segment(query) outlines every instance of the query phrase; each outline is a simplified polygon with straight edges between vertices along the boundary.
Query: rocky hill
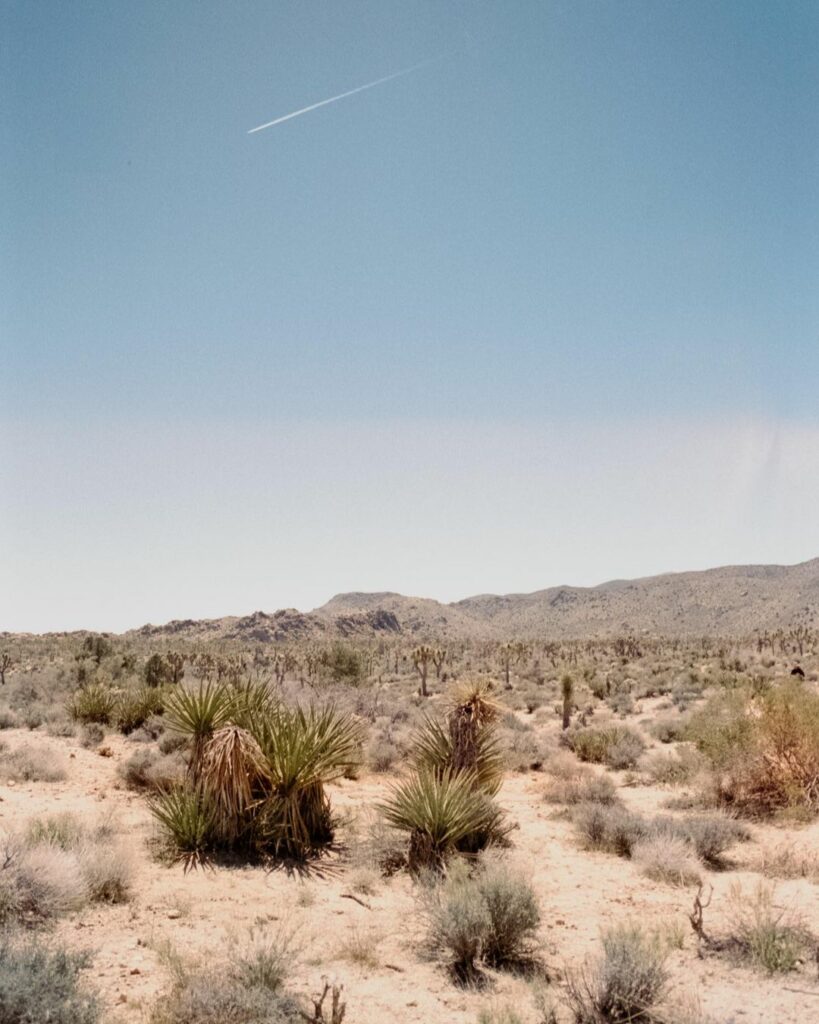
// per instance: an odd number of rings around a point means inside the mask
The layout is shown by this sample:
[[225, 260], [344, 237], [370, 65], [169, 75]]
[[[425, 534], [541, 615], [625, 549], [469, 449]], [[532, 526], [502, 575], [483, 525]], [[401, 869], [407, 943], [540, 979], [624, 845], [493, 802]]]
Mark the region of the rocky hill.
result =
[[219, 639], [261, 643], [314, 639], [394, 637], [415, 638], [564, 638], [613, 635], [625, 632], [673, 636], [710, 635], [739, 635], [801, 624], [819, 628], [819, 558], [792, 566], [731, 566], [702, 571], [668, 574], [632, 580], [617, 580], [587, 588], [559, 586], [527, 594], [479, 595], [449, 604], [388, 592], [339, 594], [309, 614], [292, 609], [205, 621], [182, 620], [132, 631], [141, 637], [179, 637], [203, 641]]

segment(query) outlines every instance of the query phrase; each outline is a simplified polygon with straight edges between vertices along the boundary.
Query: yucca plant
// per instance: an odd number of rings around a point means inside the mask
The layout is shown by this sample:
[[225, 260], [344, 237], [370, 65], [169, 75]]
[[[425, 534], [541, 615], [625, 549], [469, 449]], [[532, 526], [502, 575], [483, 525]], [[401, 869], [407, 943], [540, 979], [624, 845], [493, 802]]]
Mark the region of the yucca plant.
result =
[[452, 720], [446, 725], [426, 716], [424, 723], [414, 737], [411, 758], [413, 766], [420, 772], [431, 771], [440, 774], [447, 772], [470, 771], [474, 777], [476, 788], [489, 795], [495, 795], [500, 788], [504, 770], [504, 759], [500, 742], [495, 734], [487, 727], [478, 728], [468, 736], [461, 719], [457, 719], [456, 729], [452, 729]]
[[325, 792], [325, 785], [343, 776], [359, 764], [362, 738], [361, 729], [352, 717], [330, 708], [321, 709], [281, 708], [256, 723], [253, 732], [261, 750], [269, 796], [264, 810], [262, 827], [266, 838], [277, 855], [302, 859], [331, 840], [333, 832], [329, 801]]
[[386, 822], [393, 827], [408, 833], [410, 837], [408, 860], [410, 871], [414, 873], [425, 867], [442, 868], [450, 855], [465, 845], [469, 845], [472, 838], [486, 829], [488, 812], [495, 806], [478, 788], [476, 776], [471, 772], [453, 772], [450, 768], [443, 771], [422, 770], [394, 787], [388, 799], [380, 806]]
[[114, 711], [114, 716], [117, 728], [126, 736], [144, 724], [147, 719], [156, 714], [161, 714], [164, 708], [163, 703], [163, 695], [161, 689], [145, 686], [136, 691], [132, 691], [121, 694], [117, 700]]
[[218, 682], [207, 681], [199, 683], [197, 689], [177, 688], [167, 698], [165, 704], [165, 715], [169, 728], [191, 739], [192, 745], [189, 772], [194, 782], [198, 779], [203, 751], [208, 740], [216, 730], [230, 721], [237, 701], [234, 692], [228, 685]]
[[173, 850], [175, 859], [183, 861], [186, 870], [203, 862], [213, 847], [217, 825], [217, 809], [209, 793], [200, 787], [188, 783], [157, 794], [148, 801], [150, 811], [161, 827]]
[[74, 719], [84, 723], [90, 723], [109, 724], [116, 704], [116, 697], [112, 690], [104, 684], [92, 682], [78, 689], [67, 703], [68, 714]]

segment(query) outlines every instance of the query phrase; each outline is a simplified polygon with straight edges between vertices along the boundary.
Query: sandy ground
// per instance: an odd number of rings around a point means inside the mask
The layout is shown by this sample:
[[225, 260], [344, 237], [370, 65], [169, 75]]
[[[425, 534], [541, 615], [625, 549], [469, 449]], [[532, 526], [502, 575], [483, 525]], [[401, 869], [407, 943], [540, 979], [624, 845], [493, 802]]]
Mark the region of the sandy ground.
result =
[[[483, 991], [458, 989], [442, 966], [426, 957], [412, 884], [404, 874], [381, 882], [364, 907], [342, 895], [350, 892], [350, 867], [339, 853], [328, 857], [306, 878], [254, 868], [216, 868], [184, 874], [180, 866], [169, 867], [154, 860], [148, 844], [154, 829], [143, 797], [124, 788], [117, 775], [118, 766], [136, 747], [117, 735], [106, 738], [112, 757], [83, 749], [77, 741], [12, 730], [2, 733], [10, 748], [23, 743], [50, 744], [70, 760], [65, 782], [0, 784], [0, 830], [17, 830], [32, 816], [65, 811], [80, 813], [91, 823], [100, 816], [111, 817], [132, 842], [137, 861], [135, 896], [129, 905], [92, 907], [57, 924], [56, 935], [94, 953], [88, 979], [101, 993], [109, 1007], [105, 1020], [117, 1024], [145, 1021], [151, 1005], [169, 982], [159, 950], [170, 942], [183, 956], [223, 949], [227, 935], [241, 933], [256, 922], [301, 922], [308, 946], [292, 973], [291, 989], [305, 995], [320, 988], [322, 975], [344, 983], [350, 1024], [475, 1022], [480, 1008], [491, 1002], [511, 1002], [524, 1018], [534, 1021], [529, 984], [523, 979], [492, 972]], [[819, 1020], [819, 983], [814, 969], [772, 979], [714, 957], [699, 960], [687, 919], [694, 891], [650, 882], [628, 860], [579, 850], [570, 824], [542, 800], [543, 774], [510, 775], [499, 798], [517, 825], [509, 858], [529, 871], [541, 901], [543, 957], [554, 977], [598, 951], [600, 927], [627, 919], [664, 927], [675, 924], [685, 936], [683, 949], [671, 953], [674, 995], [694, 999], [716, 1024], [803, 1024]], [[738, 869], [707, 874], [715, 892], [705, 923], [716, 934], [723, 925], [731, 887], [738, 882], [750, 892], [761, 877], [747, 869], [764, 845], [777, 846], [793, 838], [802, 846], [819, 850], [819, 823], [800, 829], [754, 826], [752, 843], [737, 848]], [[332, 787], [332, 799], [337, 811], [367, 811], [389, 783], [382, 776], [367, 776]], [[819, 935], [819, 885], [800, 880], [777, 882], [776, 904], [798, 909]], [[352, 932], [375, 935], [378, 966], [368, 968], [343, 959], [342, 947]], [[622, 788], [626, 804], [645, 812], [657, 811], [669, 790], [645, 787]]]

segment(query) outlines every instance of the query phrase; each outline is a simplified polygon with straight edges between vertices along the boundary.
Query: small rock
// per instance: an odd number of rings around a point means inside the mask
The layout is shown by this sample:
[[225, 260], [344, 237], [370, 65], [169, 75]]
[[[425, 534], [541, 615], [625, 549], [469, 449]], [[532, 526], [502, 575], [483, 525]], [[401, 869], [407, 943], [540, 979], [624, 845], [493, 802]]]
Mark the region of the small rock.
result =
[[180, 910], [173, 908], [167, 911], [167, 918], [171, 920], [179, 919], [182, 915]]
[[130, 970], [130, 974], [133, 975], [139, 975], [143, 972], [137, 967], [135, 967]]

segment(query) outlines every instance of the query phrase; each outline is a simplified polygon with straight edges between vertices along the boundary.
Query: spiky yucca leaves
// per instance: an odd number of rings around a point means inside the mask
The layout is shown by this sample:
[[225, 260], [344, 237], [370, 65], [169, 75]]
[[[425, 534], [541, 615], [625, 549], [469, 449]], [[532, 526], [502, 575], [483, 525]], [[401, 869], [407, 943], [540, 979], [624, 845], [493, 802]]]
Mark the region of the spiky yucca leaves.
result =
[[412, 764], [420, 772], [431, 771], [440, 775], [448, 771], [455, 773], [462, 771], [472, 772], [476, 788], [490, 796], [497, 793], [501, 785], [504, 768], [503, 752], [497, 736], [487, 727], [478, 728], [468, 738], [468, 750], [464, 749], [467, 730], [459, 717], [456, 727], [452, 729], [452, 718], [446, 726], [427, 716], [423, 725], [416, 734], [413, 741]]
[[214, 843], [217, 819], [216, 808], [210, 795], [200, 787], [188, 783], [157, 794], [148, 801], [149, 810], [163, 830], [173, 849], [175, 859], [183, 861], [186, 870], [197, 866], [205, 860]]
[[333, 833], [330, 805], [324, 789], [326, 784], [341, 777], [359, 764], [362, 733], [359, 725], [351, 716], [329, 708], [321, 709], [282, 708], [256, 723], [253, 731], [261, 749], [269, 793], [262, 824], [267, 839], [277, 855], [303, 859], [331, 840]]
[[422, 770], [393, 788], [389, 797], [380, 807], [388, 825], [410, 834], [408, 861], [409, 870], [414, 873], [426, 867], [438, 869], [442, 868], [449, 856], [472, 838], [486, 829], [488, 813], [495, 805], [478, 790], [476, 776], [471, 772], [453, 772], [450, 768], [443, 771]]
[[200, 766], [199, 781], [214, 807], [215, 817], [214, 827], [219, 837], [232, 846], [240, 835], [251, 827], [253, 811], [260, 803], [259, 795], [264, 769], [264, 760], [257, 741], [248, 731], [233, 723], [216, 730], [206, 742], [203, 748]]
[[232, 688], [234, 701], [231, 713], [231, 721], [235, 724], [252, 731], [254, 723], [258, 722], [277, 712], [280, 705], [279, 699], [274, 695], [266, 682], [251, 680], [235, 683]]
[[93, 682], [79, 688], [73, 695], [67, 704], [67, 711], [72, 718], [86, 724], [91, 723], [108, 724], [114, 712], [116, 701], [116, 697], [113, 691], [107, 686], [101, 683]]
[[169, 695], [165, 703], [165, 715], [169, 728], [191, 739], [192, 746], [189, 770], [194, 782], [199, 778], [202, 755], [207, 741], [215, 730], [229, 722], [235, 706], [235, 694], [228, 685], [218, 682], [200, 682], [196, 689], [178, 688]]

